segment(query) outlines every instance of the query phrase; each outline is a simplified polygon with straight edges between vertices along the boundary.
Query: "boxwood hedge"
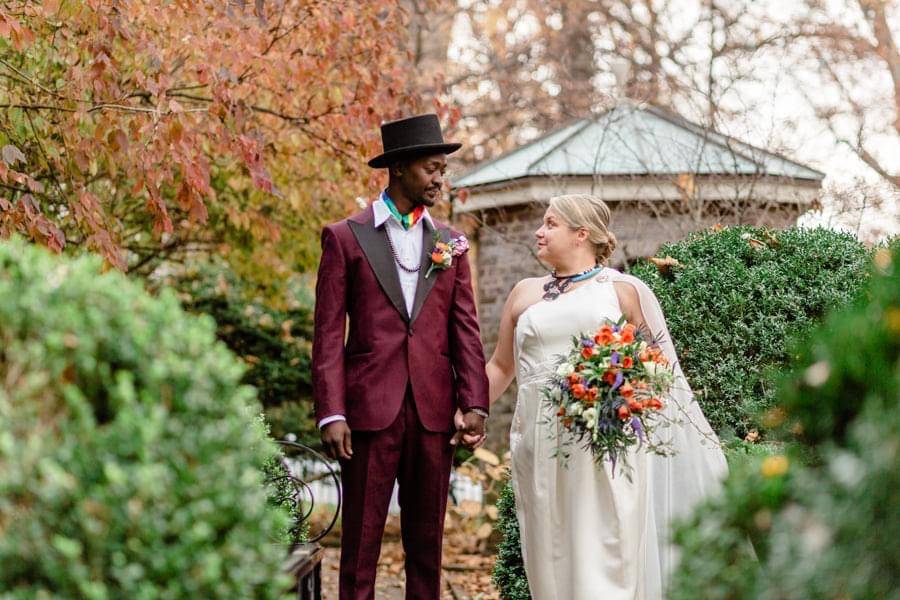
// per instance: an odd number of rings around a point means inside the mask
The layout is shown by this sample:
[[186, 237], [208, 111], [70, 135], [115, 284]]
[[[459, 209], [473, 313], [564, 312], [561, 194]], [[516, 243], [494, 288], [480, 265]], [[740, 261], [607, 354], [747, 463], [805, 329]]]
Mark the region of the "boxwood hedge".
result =
[[285, 588], [278, 570], [285, 551], [278, 536], [288, 528], [285, 513], [267, 504], [261, 467], [273, 456], [252, 387], [239, 385], [245, 367], [216, 339], [212, 319], [185, 315], [173, 292], [151, 297], [138, 283], [117, 272], [103, 273], [97, 258], [63, 259], [13, 239], [0, 242], [0, 596], [15, 598], [53, 597], [90, 598], [197, 598], [278, 597]]

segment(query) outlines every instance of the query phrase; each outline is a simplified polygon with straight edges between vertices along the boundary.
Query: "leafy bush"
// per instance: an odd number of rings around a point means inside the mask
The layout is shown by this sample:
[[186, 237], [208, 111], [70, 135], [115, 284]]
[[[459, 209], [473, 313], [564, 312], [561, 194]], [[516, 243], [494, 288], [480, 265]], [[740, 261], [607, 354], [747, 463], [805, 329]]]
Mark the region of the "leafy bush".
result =
[[[784, 455], [751, 459], [729, 475], [723, 496], [706, 504], [675, 531], [683, 552], [680, 567], [674, 578], [670, 598], [758, 598], [763, 599], [900, 598], [900, 505], [896, 490], [900, 488], [900, 245], [896, 244], [892, 254], [884, 248], [875, 254], [876, 274], [868, 294], [853, 306], [832, 315], [807, 343], [797, 345], [798, 367], [782, 384], [779, 407], [768, 412], [765, 419], [789, 442]], [[752, 557], [747, 540], [752, 540], [758, 561]]]
[[281, 440], [290, 432], [302, 443], [318, 447], [319, 437], [314, 420], [310, 364], [311, 358], [312, 318], [311, 310], [297, 301], [290, 307], [275, 308], [255, 294], [256, 290], [226, 267], [208, 265], [177, 279], [174, 283], [180, 292], [184, 308], [192, 312], [210, 314], [217, 324], [217, 335], [234, 353], [243, 358], [249, 367], [242, 381], [255, 387], [273, 436]]
[[309, 540], [310, 524], [306, 513], [308, 506], [305, 502], [297, 502], [297, 497], [304, 499], [304, 492], [293, 478], [291, 471], [282, 456], [273, 456], [266, 463], [263, 468], [268, 495], [268, 501], [271, 506], [279, 507], [287, 513], [289, 517], [288, 527], [281, 532], [280, 538], [291, 544], [297, 544]]
[[15, 240], [0, 245], [0, 588], [8, 597], [135, 598], [196, 598], [277, 597], [285, 587], [278, 570], [285, 551], [277, 536], [288, 527], [285, 514], [267, 504], [261, 468], [274, 454], [273, 444], [267, 440], [252, 387], [239, 385], [245, 369], [216, 338], [212, 319], [185, 315], [174, 294], [165, 290], [155, 299], [118, 272], [102, 274], [99, 258], [63, 260]]
[[502, 538], [497, 550], [497, 556], [493, 572], [493, 582], [498, 589], [503, 600], [530, 600], [530, 594], [521, 551], [520, 531], [516, 513], [514, 492], [511, 483], [507, 482], [502, 489], [497, 503], [498, 513], [498, 519], [496, 527]]
[[748, 227], [715, 228], [662, 247], [658, 256], [672, 256], [679, 264], [661, 269], [648, 262], [642, 262], [631, 271], [649, 285], [660, 300], [684, 370], [712, 426], [727, 437], [728, 432], [742, 437], [755, 426], [754, 416], [774, 403], [776, 372], [790, 363], [789, 341], [806, 336], [828, 310], [846, 305], [856, 297], [866, 281], [867, 249], [851, 235], [823, 229], [794, 229], [775, 231]]

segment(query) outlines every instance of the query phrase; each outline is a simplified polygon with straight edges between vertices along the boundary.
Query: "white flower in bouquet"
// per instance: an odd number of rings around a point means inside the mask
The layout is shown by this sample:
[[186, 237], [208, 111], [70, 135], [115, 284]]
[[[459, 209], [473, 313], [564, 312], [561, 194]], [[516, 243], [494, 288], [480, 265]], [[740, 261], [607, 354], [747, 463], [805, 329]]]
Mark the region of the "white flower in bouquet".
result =
[[582, 417], [584, 418], [586, 427], [590, 430], [594, 430], [597, 424], [596, 413], [596, 409], [592, 407], [583, 410]]
[[666, 368], [653, 361], [645, 361], [641, 363], [648, 375], [652, 377], [656, 376], [658, 373], [665, 370]]
[[561, 377], [566, 377], [574, 372], [575, 368], [571, 363], [565, 362], [558, 367], [556, 374]]

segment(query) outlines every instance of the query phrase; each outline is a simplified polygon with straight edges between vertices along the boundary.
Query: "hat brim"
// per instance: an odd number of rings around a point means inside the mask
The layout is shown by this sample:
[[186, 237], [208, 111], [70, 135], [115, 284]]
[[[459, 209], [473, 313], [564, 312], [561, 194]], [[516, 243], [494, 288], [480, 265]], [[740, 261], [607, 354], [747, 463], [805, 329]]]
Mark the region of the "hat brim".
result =
[[387, 168], [394, 162], [400, 159], [423, 155], [436, 154], [449, 154], [454, 152], [461, 148], [462, 144], [458, 143], [445, 143], [443, 144], [425, 144], [395, 149], [375, 157], [368, 161], [368, 165], [373, 168]]

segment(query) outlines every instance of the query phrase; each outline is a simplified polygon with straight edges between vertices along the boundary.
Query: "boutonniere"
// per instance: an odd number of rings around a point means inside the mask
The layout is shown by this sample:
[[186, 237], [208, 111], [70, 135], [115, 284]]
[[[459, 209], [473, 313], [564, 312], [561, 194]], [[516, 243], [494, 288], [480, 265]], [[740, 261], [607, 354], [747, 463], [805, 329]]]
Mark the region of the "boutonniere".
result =
[[463, 235], [443, 242], [438, 232], [435, 232], [434, 237], [435, 243], [430, 255], [431, 259], [431, 263], [425, 275], [426, 279], [434, 270], [444, 270], [450, 268], [452, 265], [453, 258], [461, 255], [469, 249], [469, 244], [467, 238]]

